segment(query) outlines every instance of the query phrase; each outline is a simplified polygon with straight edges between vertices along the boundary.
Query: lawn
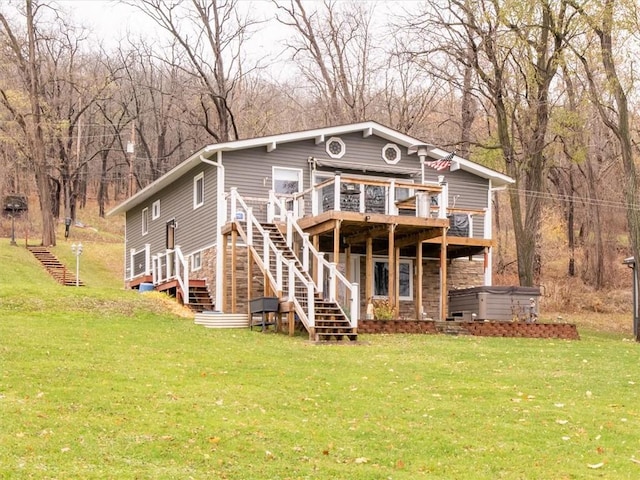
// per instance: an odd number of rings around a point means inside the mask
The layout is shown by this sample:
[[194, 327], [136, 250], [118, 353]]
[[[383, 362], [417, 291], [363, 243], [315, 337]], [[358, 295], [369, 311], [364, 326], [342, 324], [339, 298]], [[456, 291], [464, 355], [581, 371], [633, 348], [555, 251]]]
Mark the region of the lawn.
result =
[[[25, 250], [0, 244], [0, 478], [102, 478], [355, 479], [488, 479], [637, 478], [640, 474], [639, 345], [620, 333], [581, 329], [581, 341], [434, 336], [362, 336], [358, 345], [311, 345], [305, 339], [245, 330], [207, 330], [172, 312], [161, 295], [124, 292], [109, 245], [87, 243], [80, 273], [87, 287], [62, 287], [47, 278]], [[74, 262], [67, 245], [59, 248], [59, 256]]]

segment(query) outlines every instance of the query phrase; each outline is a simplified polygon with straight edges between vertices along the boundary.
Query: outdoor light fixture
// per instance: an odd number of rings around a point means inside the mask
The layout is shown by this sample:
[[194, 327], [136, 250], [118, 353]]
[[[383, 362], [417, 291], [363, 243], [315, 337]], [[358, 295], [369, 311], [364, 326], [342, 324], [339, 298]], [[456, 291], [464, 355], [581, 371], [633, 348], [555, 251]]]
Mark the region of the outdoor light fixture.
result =
[[12, 211], [11, 218], [11, 238], [10, 245], [16, 246], [17, 245], [15, 239], [15, 213], [16, 209], [20, 208], [20, 205], [19, 205], [14, 202], [11, 203], [6, 206]]
[[76, 257], [76, 285], [78, 288], [79, 284], [79, 269], [80, 257], [82, 253], [83, 249], [83, 247], [81, 243], [77, 244], [77, 246], [74, 242], [71, 247], [72, 251]]

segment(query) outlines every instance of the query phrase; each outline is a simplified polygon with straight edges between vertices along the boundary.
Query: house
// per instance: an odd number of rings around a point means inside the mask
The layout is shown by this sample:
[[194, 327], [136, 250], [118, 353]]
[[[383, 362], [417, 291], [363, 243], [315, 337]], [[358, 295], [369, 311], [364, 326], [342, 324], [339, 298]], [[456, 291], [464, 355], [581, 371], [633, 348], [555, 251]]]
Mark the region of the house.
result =
[[287, 301], [312, 338], [356, 338], [358, 318], [364, 318], [371, 301], [385, 297], [397, 317], [445, 319], [448, 289], [491, 285], [492, 223], [492, 193], [512, 183], [512, 178], [374, 122], [364, 122], [210, 145], [193, 154], [175, 168], [112, 210], [108, 215], [126, 214], [126, 284], [133, 289], [150, 282], [198, 309], [210, 309], [228, 313], [248, 313], [252, 299], [269, 295]]

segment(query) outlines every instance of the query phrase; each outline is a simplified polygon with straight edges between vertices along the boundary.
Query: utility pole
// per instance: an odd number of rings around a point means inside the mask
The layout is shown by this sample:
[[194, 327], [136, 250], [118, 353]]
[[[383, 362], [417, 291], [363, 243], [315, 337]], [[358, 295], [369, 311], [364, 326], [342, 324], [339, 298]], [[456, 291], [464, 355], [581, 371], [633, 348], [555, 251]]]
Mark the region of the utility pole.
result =
[[134, 171], [135, 149], [135, 124], [136, 123], [132, 122], [131, 129], [131, 136], [130, 140], [127, 144], [127, 154], [130, 154], [129, 167], [129, 196], [131, 196], [135, 193], [134, 190], [135, 186], [134, 177]]

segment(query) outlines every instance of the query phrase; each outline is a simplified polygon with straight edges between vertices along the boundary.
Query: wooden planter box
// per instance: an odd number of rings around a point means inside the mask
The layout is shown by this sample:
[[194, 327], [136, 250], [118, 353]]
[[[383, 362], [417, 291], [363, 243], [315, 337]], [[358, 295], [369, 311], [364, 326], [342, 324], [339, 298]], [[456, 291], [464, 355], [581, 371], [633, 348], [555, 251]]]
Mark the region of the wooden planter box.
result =
[[250, 300], [250, 313], [261, 313], [278, 312], [279, 306], [279, 302], [278, 297], [258, 297]]
[[[258, 297], [250, 300], [250, 309], [251, 319], [250, 324], [252, 329], [254, 325], [263, 327], [262, 328], [263, 333], [269, 325], [276, 325], [275, 318], [270, 319], [270, 315], [279, 311], [279, 301], [278, 297]], [[253, 318], [254, 314], [261, 314], [261, 318], [259, 322], [254, 323]]]

